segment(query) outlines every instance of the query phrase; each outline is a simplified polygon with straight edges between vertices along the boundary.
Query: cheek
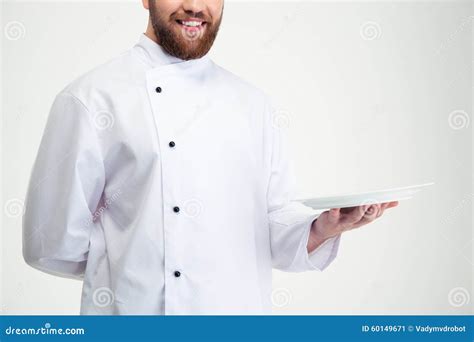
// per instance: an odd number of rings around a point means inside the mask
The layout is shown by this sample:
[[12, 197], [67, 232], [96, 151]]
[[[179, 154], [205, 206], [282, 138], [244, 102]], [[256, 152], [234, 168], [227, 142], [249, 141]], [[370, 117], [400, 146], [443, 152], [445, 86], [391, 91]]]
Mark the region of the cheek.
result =
[[160, 1], [154, 0], [148, 0], [151, 2], [153, 1], [156, 12], [160, 17], [166, 20], [169, 20], [171, 14], [178, 11], [179, 7], [179, 2], [175, 0], [158, 0]]
[[217, 22], [220, 17], [222, 13], [223, 4], [219, 3], [215, 4], [214, 4], [208, 7], [211, 15], [214, 19], [215, 22]]

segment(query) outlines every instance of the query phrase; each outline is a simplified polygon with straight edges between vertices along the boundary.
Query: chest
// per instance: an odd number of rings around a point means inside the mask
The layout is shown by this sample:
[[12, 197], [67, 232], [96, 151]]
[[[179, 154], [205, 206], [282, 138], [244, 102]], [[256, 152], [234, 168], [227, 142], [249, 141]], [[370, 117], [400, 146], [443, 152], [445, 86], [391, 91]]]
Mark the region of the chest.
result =
[[115, 96], [109, 96], [101, 111], [111, 123], [99, 130], [108, 184], [119, 184], [126, 180], [138, 184], [151, 175], [157, 175], [164, 171], [168, 179], [174, 177], [198, 184], [206, 184], [211, 183], [227, 187], [235, 179], [250, 182], [256, 179], [264, 168], [262, 164], [263, 125], [259, 105], [237, 92], [233, 92], [224, 86], [191, 78], [184, 83], [172, 77], [155, 77], [140, 85], [128, 86], [115, 92]]

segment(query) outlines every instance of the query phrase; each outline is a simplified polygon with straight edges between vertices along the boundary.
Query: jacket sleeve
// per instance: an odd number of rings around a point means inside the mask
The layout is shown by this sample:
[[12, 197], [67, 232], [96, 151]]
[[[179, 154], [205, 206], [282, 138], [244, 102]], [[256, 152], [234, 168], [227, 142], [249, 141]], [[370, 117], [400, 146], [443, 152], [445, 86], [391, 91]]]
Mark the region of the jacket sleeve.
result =
[[31, 174], [26, 199], [25, 213], [23, 217], [23, 255], [26, 262], [32, 267], [54, 275], [79, 279], [83, 278], [88, 254], [90, 233], [93, 226], [92, 218], [102, 195], [105, 181], [104, 168], [95, 127], [88, 111], [81, 101], [71, 94], [64, 91], [56, 96], [50, 111], [46, 126]]
[[270, 141], [271, 151], [270, 174], [267, 193], [268, 212], [272, 258], [273, 267], [280, 270], [290, 272], [297, 272], [313, 270], [324, 270], [336, 257], [340, 241], [341, 234], [327, 240], [315, 250], [309, 254], [307, 250], [307, 244], [312, 223], [323, 211], [318, 211], [306, 206], [299, 202], [293, 200], [295, 188], [293, 169], [288, 156], [288, 147], [285, 136], [285, 126], [289, 119], [284, 112], [277, 111], [271, 100], [267, 97], [265, 106], [266, 128], [270, 132], [266, 134]]

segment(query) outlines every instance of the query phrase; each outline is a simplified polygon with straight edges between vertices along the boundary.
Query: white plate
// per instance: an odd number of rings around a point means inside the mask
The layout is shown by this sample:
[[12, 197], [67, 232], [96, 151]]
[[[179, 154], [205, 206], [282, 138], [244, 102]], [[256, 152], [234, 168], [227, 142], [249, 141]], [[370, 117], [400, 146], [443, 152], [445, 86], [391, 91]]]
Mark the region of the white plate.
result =
[[423, 188], [435, 184], [433, 183], [422, 184], [391, 189], [380, 190], [371, 192], [324, 197], [314, 198], [307, 198], [295, 199], [295, 201], [301, 202], [305, 205], [315, 209], [345, 208], [371, 204], [381, 203], [404, 200], [412, 198], [414, 194], [418, 192]]

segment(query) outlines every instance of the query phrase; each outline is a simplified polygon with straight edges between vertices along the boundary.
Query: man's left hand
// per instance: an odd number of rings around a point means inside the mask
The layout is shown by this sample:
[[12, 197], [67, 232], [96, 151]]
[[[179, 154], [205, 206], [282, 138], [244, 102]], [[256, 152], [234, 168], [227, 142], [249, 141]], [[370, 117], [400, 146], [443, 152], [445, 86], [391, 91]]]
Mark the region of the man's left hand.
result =
[[381, 216], [385, 209], [396, 207], [399, 203], [398, 200], [393, 202], [382, 203], [346, 208], [339, 208], [331, 209], [322, 213], [317, 219], [313, 221], [307, 247], [308, 253], [312, 252], [322, 244], [326, 240], [342, 233], [362, 226], [372, 222]]

